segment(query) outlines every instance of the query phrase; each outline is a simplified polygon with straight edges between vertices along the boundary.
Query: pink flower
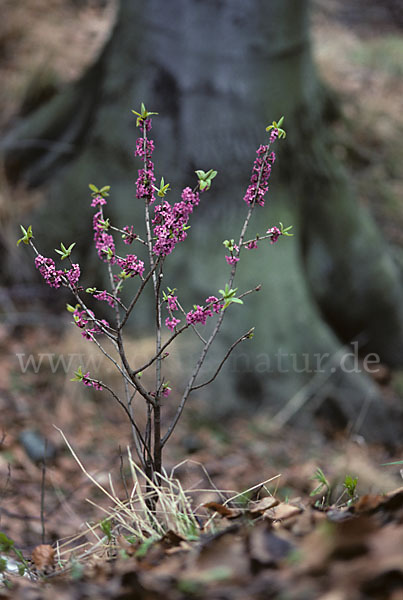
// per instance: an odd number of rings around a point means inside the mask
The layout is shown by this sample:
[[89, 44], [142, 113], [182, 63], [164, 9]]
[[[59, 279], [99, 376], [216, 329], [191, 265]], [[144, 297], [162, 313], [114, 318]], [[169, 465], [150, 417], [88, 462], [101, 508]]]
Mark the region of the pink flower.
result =
[[212, 304], [211, 308], [214, 312], [218, 314], [222, 309], [223, 304], [221, 299], [220, 301], [217, 297], [213, 296], [209, 296], [205, 301], [207, 305]]
[[[261, 145], [256, 152], [257, 158], [255, 159], [249, 186], [248, 187], [244, 197], [245, 202], [250, 205], [255, 202], [264, 207], [264, 197], [268, 189], [268, 182], [270, 177], [272, 164], [275, 162], [275, 155], [272, 151], [265, 159], [265, 155], [268, 150], [268, 145]], [[260, 178], [259, 186], [258, 188], [259, 174]]]
[[78, 264], [73, 264], [71, 268], [66, 274], [66, 276], [71, 286], [74, 288], [76, 287], [80, 276], [80, 268]]
[[99, 258], [105, 262], [109, 262], [113, 265], [116, 261], [115, 256], [115, 246], [114, 241], [112, 236], [106, 232], [102, 225], [103, 218], [102, 209], [94, 215], [93, 220], [94, 238], [95, 244]]
[[227, 262], [229, 265], [233, 265], [237, 263], [239, 260], [239, 258], [238, 257], [230, 256], [225, 256], [225, 258]]
[[142, 261], [135, 255], [128, 254], [125, 259], [117, 258], [116, 263], [123, 269], [124, 273], [128, 276], [133, 277], [138, 274], [142, 277], [144, 272], [144, 262]]
[[124, 239], [124, 243], [128, 245], [130, 245], [138, 235], [133, 232], [133, 225], [131, 226], [126, 226], [122, 229], [125, 231]]
[[165, 321], [165, 326], [173, 332], [175, 328], [180, 322], [180, 320], [174, 317], [170, 318], [171, 317], [167, 317]]
[[89, 387], [93, 386], [92, 385], [91, 381], [89, 381], [89, 372], [88, 372], [83, 376], [82, 381], [82, 383], [87, 386]]
[[167, 301], [169, 310], [173, 311], [174, 310], [178, 310], [179, 308], [177, 302], [177, 296], [174, 296], [170, 295], [169, 297], [168, 295]]
[[247, 244], [246, 247], [248, 249], [256, 249], [258, 247], [257, 242], [256, 240], [253, 240]]
[[101, 301], [106, 301], [111, 307], [115, 307], [116, 303], [112, 296], [105, 291], [107, 290], [104, 290], [93, 295], [94, 298]]
[[277, 242], [278, 238], [282, 235], [280, 229], [274, 226], [274, 227], [271, 228], [267, 230], [267, 233], [271, 235], [271, 238], [270, 243], [273, 244]]
[[[143, 137], [137, 139], [135, 155], [144, 159], [145, 166], [146, 167], [138, 170], [138, 176], [136, 184], [136, 197], [143, 200], [148, 203], [152, 203], [155, 201], [154, 192], [155, 177], [154, 172], [154, 164], [151, 159], [152, 154], [155, 148], [154, 141]], [[148, 131], [151, 129], [151, 119], [142, 120], [139, 124], [140, 129]]]
[[193, 311], [189, 311], [186, 316], [186, 320], [188, 324], [193, 324], [200, 323], [205, 326], [207, 318], [213, 314], [210, 308], [204, 308], [198, 304]]
[[59, 288], [63, 282], [64, 271], [60, 270], [56, 270], [54, 261], [50, 258], [46, 258], [39, 253], [35, 259], [35, 266], [39, 271], [46, 282], [50, 287]]
[[152, 154], [155, 148], [154, 142], [151, 138], [150, 140], [142, 138], [138, 138], [136, 141], [136, 147], [135, 156], [143, 157], [147, 155], [147, 159]]
[[198, 206], [200, 199], [198, 192], [193, 192], [189, 186], [182, 191], [182, 200], [172, 205], [166, 200], [162, 201], [159, 205], [155, 206], [153, 223], [154, 227], [154, 234], [157, 240], [154, 246], [153, 250], [156, 255], [166, 256], [172, 252], [178, 242], [182, 242], [187, 236], [186, 230], [190, 215], [192, 214], [194, 207]]
[[[74, 320], [76, 324], [79, 328], [83, 330], [81, 333], [83, 337], [87, 339], [92, 340], [94, 335], [104, 333], [101, 325], [105, 328], [109, 328], [109, 323], [105, 320], [97, 320], [93, 312], [89, 310], [87, 311], [76, 309], [73, 314]], [[90, 327], [86, 326], [90, 323]]]
[[94, 380], [90, 380], [89, 373], [88, 371], [85, 375], [84, 373], [82, 380], [83, 384], [89, 387], [92, 387], [97, 390], [102, 391], [102, 386], [98, 381]]
[[273, 128], [271, 131], [270, 136], [270, 143], [273, 143], [278, 137], [278, 133], [279, 133], [277, 128]]
[[102, 206], [106, 204], [107, 203], [106, 199], [101, 196], [102, 195], [98, 195], [94, 197], [91, 202], [91, 207]]
[[138, 126], [142, 132], [146, 131], [150, 131], [152, 127], [152, 120], [151, 118], [147, 118], [143, 119], [144, 118], [139, 118], [138, 121]]

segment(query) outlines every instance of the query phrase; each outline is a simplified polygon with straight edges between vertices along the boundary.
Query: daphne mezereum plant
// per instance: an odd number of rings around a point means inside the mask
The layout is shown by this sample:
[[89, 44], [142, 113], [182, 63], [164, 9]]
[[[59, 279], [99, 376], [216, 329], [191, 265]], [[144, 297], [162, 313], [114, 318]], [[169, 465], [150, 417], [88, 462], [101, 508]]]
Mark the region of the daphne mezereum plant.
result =
[[[232, 239], [223, 242], [227, 252], [225, 259], [230, 268], [228, 280], [217, 295], [209, 295], [203, 304], [196, 304], [187, 312], [179, 300], [176, 289], [162, 289], [162, 277], [170, 255], [187, 236], [189, 219], [204, 193], [209, 190], [217, 171], [196, 170], [198, 181], [194, 188], [186, 187], [182, 192], [180, 202], [171, 203], [166, 199], [170, 186], [162, 178], [157, 186], [152, 157], [154, 142], [149, 137], [154, 113], [148, 112], [142, 103], [140, 112], [132, 111], [137, 117], [136, 124], [142, 134], [136, 141], [135, 155], [143, 160], [136, 184], [136, 198], [145, 204], [145, 230], [141, 237], [130, 224], [118, 229], [104, 213], [108, 201], [110, 185], [98, 189], [93, 183], [89, 186], [92, 193], [91, 205], [96, 211], [93, 218], [94, 243], [100, 260], [104, 262], [108, 271], [110, 288], [102, 290], [92, 287], [85, 288], [80, 284], [81, 268], [71, 258], [75, 243], [67, 247], [63, 244], [56, 251], [62, 261], [67, 259], [70, 268], [57, 269], [54, 260], [40, 254], [33, 242], [32, 226], [25, 229], [21, 226], [23, 236], [18, 242], [30, 245], [36, 255], [35, 265], [48, 285], [55, 288], [67, 286], [75, 298], [76, 305], [66, 305], [83, 337], [96, 344], [99, 349], [113, 364], [123, 379], [124, 394], [123, 398], [104, 382], [93, 378], [79, 366], [73, 379], [97, 390], [106, 389], [124, 410], [130, 422], [136, 451], [141, 467], [148, 478], [158, 483], [157, 474], [162, 472], [162, 458], [163, 450], [178, 423], [190, 394], [212, 382], [236, 346], [253, 335], [253, 328], [234, 341], [208, 380], [199, 382], [198, 376], [211, 346], [220, 330], [224, 317], [233, 303], [243, 304], [242, 298], [255, 290], [246, 291], [238, 295], [233, 285], [242, 249], [257, 249], [258, 242], [268, 239], [273, 245], [281, 235], [289, 236], [291, 227], [270, 227], [264, 235], [245, 240], [246, 232], [253, 212], [258, 205], [263, 207], [275, 154], [270, 148], [276, 140], [286, 135], [282, 127], [283, 117], [266, 128], [269, 135], [268, 143], [258, 148], [250, 182], [244, 197], [248, 210], [237, 243]], [[164, 379], [163, 364], [168, 356], [168, 349], [177, 337], [190, 327], [201, 342], [201, 352], [184, 388], [174, 416], [164, 432], [161, 426], [162, 401], [171, 393], [169, 382]], [[155, 353], [144, 364], [132, 365], [124, 343], [123, 331], [147, 285], [152, 285], [154, 297], [153, 309], [155, 320]], [[142, 260], [135, 254], [118, 255], [115, 243], [116, 235], [121, 236], [125, 245], [138, 244], [145, 248], [146, 260]], [[101, 302], [106, 302], [113, 313], [111, 322], [97, 317], [95, 312], [86, 305], [88, 295]], [[145, 427], [141, 430], [132, 401], [139, 395], [145, 403], [147, 416]], [[130, 279], [134, 279], [137, 284], [128, 306], [122, 302], [121, 291]], [[149, 390], [143, 383], [142, 374], [148, 369], [155, 369], [155, 387]], [[208, 336], [202, 333], [208, 319], [215, 319], [215, 324]], [[115, 349], [113, 354], [98, 340], [106, 337]], [[163, 337], [163, 324], [170, 334]]]

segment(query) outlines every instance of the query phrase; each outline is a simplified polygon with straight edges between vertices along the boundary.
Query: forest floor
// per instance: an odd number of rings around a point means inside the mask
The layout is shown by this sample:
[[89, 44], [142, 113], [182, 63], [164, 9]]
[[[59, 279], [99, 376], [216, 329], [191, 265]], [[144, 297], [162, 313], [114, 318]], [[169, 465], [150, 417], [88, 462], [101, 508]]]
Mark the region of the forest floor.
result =
[[[62, 364], [57, 367], [51, 361], [88, 352], [68, 325], [55, 333], [52, 314], [45, 315], [45, 327], [9, 321], [0, 326], [0, 532], [0, 554], [10, 567], [15, 547], [28, 559], [28, 577], [4, 572], [0, 598], [82, 598], [97, 599], [206, 598], [213, 599], [365, 600], [371, 598], [397, 600], [403, 599], [403, 484], [399, 465], [381, 466], [403, 458], [403, 449], [369, 445], [362, 438], [333, 430], [316, 420], [309, 431], [288, 428], [273, 429], [270, 415], [257, 414], [219, 424], [196, 402], [179, 427], [165, 456], [165, 468], [174, 477], [165, 486], [166, 500], [179, 502], [182, 486], [193, 507], [163, 512], [164, 533], [144, 545], [137, 537], [150, 538], [148, 521], [135, 525], [143, 510], [136, 499], [129, 503], [135, 477], [126, 448], [131, 442], [129, 427], [120, 408], [101, 393], [82, 389], [71, 381]], [[341, 97], [345, 117], [335, 126], [335, 153], [346, 161], [361, 201], [367, 204], [403, 265], [403, 212], [398, 199], [402, 197], [403, 121], [403, 44], [398, 12], [390, 12], [388, 3], [315, 0], [313, 14], [314, 50], [322, 76]], [[0, 76], [2, 80], [0, 130], [80, 75], [101, 48], [115, 17], [113, 1], [21, 0], [17, 2], [2, 0], [3, 17], [0, 26]], [[384, 370], [382, 390], [385, 403], [400, 404], [403, 396], [403, 371]], [[19, 300], [10, 304], [5, 293], [0, 298], [1, 310], [29, 315], [36, 307]], [[354, 499], [346, 489], [346, 477], [359, 478]], [[29, 202], [25, 190], [8, 190], [7, 195], [19, 194], [21, 211]], [[314, 495], [319, 467], [329, 482]], [[43, 355], [41, 369], [25, 368], [30, 354], [37, 360]], [[56, 426], [60, 428], [88, 473], [84, 473]], [[0, 222], [7, 199], [0, 195]], [[168, 415], [176, 399], [172, 396], [166, 406]], [[133, 537], [121, 535], [132, 527]], [[42, 463], [45, 440], [47, 459]], [[111, 516], [110, 525], [100, 521]]]

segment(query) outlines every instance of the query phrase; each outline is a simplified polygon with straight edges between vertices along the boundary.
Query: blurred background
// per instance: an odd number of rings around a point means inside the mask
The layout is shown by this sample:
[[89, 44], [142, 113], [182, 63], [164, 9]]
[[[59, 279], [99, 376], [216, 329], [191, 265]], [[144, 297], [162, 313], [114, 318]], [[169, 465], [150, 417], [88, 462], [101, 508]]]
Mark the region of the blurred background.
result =
[[[243, 199], [257, 147], [265, 141], [265, 126], [284, 115], [287, 138], [276, 146], [277, 159], [265, 208], [255, 211], [249, 237], [281, 222], [293, 226], [294, 236], [244, 254], [236, 283], [240, 293], [262, 283], [261, 291], [246, 298], [243, 306], [235, 306], [204, 370], [208, 376], [234, 340], [255, 325], [255, 337], [238, 348], [212, 386], [193, 398], [167, 458], [169, 465], [191, 453], [208, 466], [222, 483], [255, 479], [256, 472], [285, 470], [282, 488], [299, 489], [326, 447], [335, 477], [354, 456], [367, 487], [390, 484], [389, 473], [375, 473], [373, 465], [398, 454], [402, 431], [403, 359], [403, 241], [402, 172], [403, 10], [399, 0], [356, 0], [347, 4], [339, 0], [254, 0], [247, 3], [237, 0], [151, 0], [147, 3], [125, 0], [0, 0], [1, 153], [0, 230], [0, 399], [3, 435], [0, 467], [4, 475], [4, 514], [19, 535], [32, 540], [39, 525], [33, 506], [38, 497], [38, 466], [46, 438], [49, 467], [49, 517], [55, 537], [63, 530], [56, 516], [61, 505], [80, 521], [80, 503], [88, 491], [53, 425], [59, 426], [102, 476], [119, 463], [119, 449], [131, 441], [121, 410], [99, 392], [78, 389], [70, 380], [74, 368], [85, 361], [95, 378], [115, 380], [112, 371], [72, 326], [64, 305], [73, 300], [62, 291], [48, 289], [34, 269], [32, 252], [16, 245], [20, 223], [33, 225], [37, 248], [48, 257], [59, 244], [77, 242], [75, 261], [81, 262], [83, 286], [103, 286], [104, 275], [93, 248], [88, 184], [112, 185], [107, 214], [116, 225], [134, 224], [140, 230], [143, 210], [136, 201], [134, 184], [139, 166], [133, 155], [137, 133], [131, 109], [138, 110], [141, 102], [160, 115], [153, 120], [156, 174], [171, 183], [173, 200], [182, 187], [195, 184], [194, 169], [217, 169], [218, 175], [193, 218], [190, 236], [169, 262], [163, 284], [177, 288], [182, 303], [190, 308], [223, 287], [229, 273], [221, 240], [237, 238], [247, 210]], [[183, 339], [171, 355], [165, 371], [174, 389], [165, 410], [171, 415], [198, 349], [191, 337]], [[131, 320], [128, 340], [135, 363], [151, 353], [149, 296]], [[74, 481], [74, 492], [65, 485], [66, 474]], [[18, 510], [10, 507], [20, 489]], [[305, 462], [297, 467], [294, 459], [302, 454]]]

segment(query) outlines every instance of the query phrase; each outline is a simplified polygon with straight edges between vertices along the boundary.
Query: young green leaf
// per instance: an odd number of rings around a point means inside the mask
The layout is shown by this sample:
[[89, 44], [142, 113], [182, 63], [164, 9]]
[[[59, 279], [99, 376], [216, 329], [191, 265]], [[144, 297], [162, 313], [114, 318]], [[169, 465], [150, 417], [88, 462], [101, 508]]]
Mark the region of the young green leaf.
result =
[[24, 235], [17, 242], [17, 247], [22, 242], [27, 245], [28, 245], [30, 241], [33, 237], [32, 230], [32, 226], [29, 226], [27, 230], [26, 231], [22, 225], [20, 225], [20, 227]]
[[84, 375], [82, 371], [81, 366], [79, 366], [77, 370], [74, 373], [74, 377], [70, 379], [70, 381], [77, 382], [81, 382], [83, 379]]

